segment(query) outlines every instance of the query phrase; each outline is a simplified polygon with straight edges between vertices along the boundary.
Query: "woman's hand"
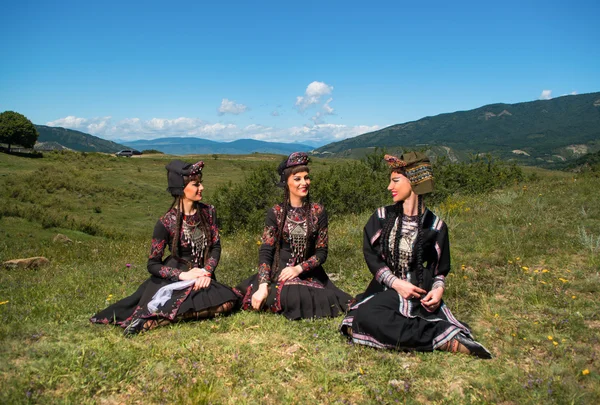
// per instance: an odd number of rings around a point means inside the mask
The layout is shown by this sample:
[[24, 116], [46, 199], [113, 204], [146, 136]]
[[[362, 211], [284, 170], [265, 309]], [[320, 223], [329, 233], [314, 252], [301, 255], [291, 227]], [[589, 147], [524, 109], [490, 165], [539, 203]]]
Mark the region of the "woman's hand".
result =
[[440, 287], [432, 290], [420, 301], [422, 305], [427, 311], [432, 312], [436, 310], [440, 306], [443, 293], [445, 289]]
[[211, 277], [202, 276], [197, 278], [196, 277], [196, 281], [193, 287], [193, 290], [196, 291], [200, 289], [205, 288], [209, 286], [211, 282]]
[[258, 289], [252, 296], [252, 308], [259, 311], [263, 303], [266, 299], [268, 295], [268, 285], [267, 283], [263, 283], [261, 284], [260, 284]]
[[280, 282], [284, 282], [291, 279], [297, 277], [301, 272], [302, 274], [302, 269], [301, 265], [296, 265], [298, 266], [289, 267], [285, 267], [281, 272], [278, 278], [279, 283]]
[[194, 268], [190, 270], [185, 272], [180, 273], [179, 278], [182, 281], [190, 280], [195, 279], [201, 277], [210, 277], [210, 273], [203, 269], [198, 268]]
[[426, 294], [426, 291], [420, 288], [405, 280], [398, 279], [393, 282], [392, 288], [400, 295], [405, 299], [420, 298], [422, 294]]

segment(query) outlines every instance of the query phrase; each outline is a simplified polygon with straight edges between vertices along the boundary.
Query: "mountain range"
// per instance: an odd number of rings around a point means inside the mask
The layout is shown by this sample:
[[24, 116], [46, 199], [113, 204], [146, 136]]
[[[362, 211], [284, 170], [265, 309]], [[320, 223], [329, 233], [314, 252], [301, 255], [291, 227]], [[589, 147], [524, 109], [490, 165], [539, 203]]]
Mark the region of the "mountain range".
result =
[[316, 149], [310, 145], [295, 143], [281, 143], [244, 139], [228, 142], [218, 142], [200, 138], [184, 137], [167, 137], [150, 140], [124, 141], [117, 143], [75, 130], [41, 125], [36, 125], [39, 135], [38, 141], [43, 147], [56, 150], [63, 147], [78, 151], [114, 153], [126, 149], [148, 150], [153, 149], [170, 154], [247, 154], [255, 152], [281, 154], [288, 154], [295, 151], [312, 151], [315, 156], [361, 157], [377, 147], [384, 148], [391, 153], [400, 153], [406, 149], [419, 149], [438, 156], [446, 156], [452, 160], [462, 160], [473, 154], [490, 153], [502, 158], [527, 164], [544, 165], [570, 161], [588, 153], [600, 152], [600, 92], [512, 104], [490, 104], [473, 110], [453, 112], [395, 125], [379, 130], [325, 145]]
[[247, 154], [256, 152], [263, 153], [283, 154], [284, 155], [297, 151], [310, 151], [314, 149], [312, 146], [295, 143], [286, 143], [268, 142], [249, 139], [241, 139], [229, 142], [217, 142], [201, 138], [183, 137], [170, 137], [150, 140], [142, 140], [126, 142], [129, 147], [137, 150], [154, 149], [169, 154]]
[[600, 150], [600, 92], [577, 95], [570, 95], [547, 100], [542, 100], [513, 104], [492, 104], [471, 110], [444, 114], [396, 125], [323, 146], [313, 151], [318, 155], [342, 157], [346, 156], [359, 157], [376, 147], [388, 150], [423, 149], [437, 155], [446, 155], [453, 160], [463, 158], [471, 154], [490, 153], [505, 159], [513, 159], [523, 163], [536, 164], [559, 162], [576, 158], [584, 154]]

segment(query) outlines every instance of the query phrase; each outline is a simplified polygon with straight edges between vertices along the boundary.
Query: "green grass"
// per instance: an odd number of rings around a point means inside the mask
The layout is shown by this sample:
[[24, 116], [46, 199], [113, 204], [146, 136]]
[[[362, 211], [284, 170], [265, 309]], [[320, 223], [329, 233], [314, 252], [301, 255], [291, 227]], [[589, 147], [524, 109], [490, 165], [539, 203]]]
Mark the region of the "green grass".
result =
[[[101, 155], [57, 154], [37, 160], [0, 155], [0, 202], [5, 216], [0, 217], [0, 260], [42, 255], [50, 259], [51, 265], [37, 269], [0, 271], [0, 303], [0, 332], [0, 403], [184, 403], [243, 404], [308, 403], [357, 404], [364, 403], [583, 404], [600, 403], [600, 306], [597, 299], [600, 288], [600, 253], [591, 245], [600, 235], [599, 178], [536, 170], [533, 181], [478, 197], [454, 196], [433, 208], [450, 226], [453, 268], [444, 298], [458, 319], [468, 322], [478, 340], [496, 355], [491, 361], [444, 353], [396, 353], [349, 345], [336, 330], [341, 319], [290, 322], [279, 316], [243, 312], [227, 317], [160, 328], [129, 340], [123, 337], [119, 328], [90, 324], [87, 318], [110, 302], [131, 294], [148, 275], [145, 266], [153, 224], [171, 203], [166, 191], [164, 166], [171, 157], [120, 159]], [[371, 212], [330, 219], [330, 251], [325, 270], [336, 279], [336, 284], [352, 294], [360, 293], [371, 279], [362, 257], [362, 228]], [[219, 280], [232, 285], [256, 271], [258, 234], [240, 232], [223, 236], [223, 256], [217, 272]], [[251, 155], [246, 157], [221, 156], [216, 160], [206, 157], [206, 202], [218, 185], [243, 180], [244, 168], [259, 164], [261, 159], [280, 157]], [[79, 229], [91, 217], [102, 231], [93, 235]], [[64, 233], [75, 242], [67, 245], [51, 242], [56, 233]], [[63, 226], [51, 227], [45, 214], [64, 220]], [[7, 204], [21, 209], [18, 217], [5, 214]], [[39, 219], [27, 212], [43, 206]], [[316, 161], [317, 170], [333, 163]], [[53, 190], [62, 180], [73, 182]], [[64, 221], [65, 214], [75, 221]]]

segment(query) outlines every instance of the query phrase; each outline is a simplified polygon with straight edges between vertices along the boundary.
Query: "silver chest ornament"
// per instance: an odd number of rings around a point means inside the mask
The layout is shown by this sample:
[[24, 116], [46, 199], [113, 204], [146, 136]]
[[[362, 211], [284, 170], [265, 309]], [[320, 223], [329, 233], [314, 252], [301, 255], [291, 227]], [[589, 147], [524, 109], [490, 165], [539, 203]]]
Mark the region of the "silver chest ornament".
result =
[[184, 219], [183, 224], [183, 234], [185, 241], [189, 243], [191, 247], [192, 251], [192, 255], [196, 264], [199, 264], [204, 254], [204, 251], [207, 245], [206, 237], [204, 233], [200, 228], [199, 223], [195, 225], [190, 225]]
[[307, 243], [307, 227], [306, 220], [298, 221], [291, 220], [288, 216], [286, 223], [290, 241], [293, 256], [296, 262], [304, 259], [304, 254], [306, 249]]

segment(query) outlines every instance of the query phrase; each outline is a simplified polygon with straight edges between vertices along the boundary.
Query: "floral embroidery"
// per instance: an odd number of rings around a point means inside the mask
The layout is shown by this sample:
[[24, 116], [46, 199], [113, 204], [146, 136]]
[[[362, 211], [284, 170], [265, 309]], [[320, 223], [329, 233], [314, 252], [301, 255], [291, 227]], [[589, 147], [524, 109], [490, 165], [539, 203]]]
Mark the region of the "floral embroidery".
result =
[[209, 257], [204, 266], [204, 268], [208, 271], [212, 273], [217, 265], [218, 263], [218, 262], [215, 258]]
[[180, 275], [182, 271], [178, 269], [166, 266], [161, 266], [159, 273], [162, 278], [168, 279], [172, 281], [179, 281], [179, 275]]
[[259, 284], [267, 282], [270, 280], [271, 266], [265, 263], [261, 263], [258, 270], [258, 280]]
[[305, 261], [301, 263], [302, 270], [303, 272], [311, 270], [319, 266], [320, 262], [318, 258], [316, 256], [312, 256]]
[[162, 259], [166, 242], [166, 240], [152, 239], [151, 247], [151, 251], [149, 257], [149, 259]]
[[328, 227], [324, 227], [323, 229], [320, 229], [318, 234], [316, 246], [317, 249], [322, 248], [327, 248], [328, 246]]
[[276, 242], [277, 231], [276, 227], [272, 226], [265, 226], [261, 240], [263, 244], [270, 246], [274, 246]]

